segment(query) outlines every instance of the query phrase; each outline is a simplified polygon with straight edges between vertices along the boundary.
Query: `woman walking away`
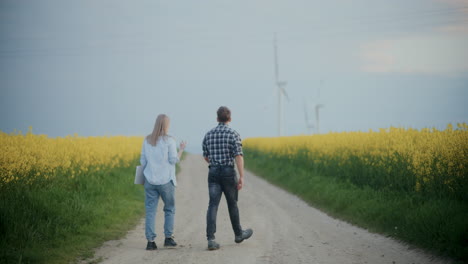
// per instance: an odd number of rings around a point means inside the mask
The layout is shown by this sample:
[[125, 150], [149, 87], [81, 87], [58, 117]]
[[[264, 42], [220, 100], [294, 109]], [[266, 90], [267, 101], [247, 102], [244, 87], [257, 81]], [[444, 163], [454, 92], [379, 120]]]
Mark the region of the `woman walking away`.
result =
[[165, 238], [164, 247], [173, 247], [177, 246], [173, 236], [175, 209], [175, 187], [177, 184], [175, 174], [175, 164], [179, 162], [186, 145], [185, 141], [180, 143], [179, 152], [177, 152], [175, 139], [168, 135], [170, 121], [168, 115], [160, 114], [156, 120], [154, 128], [152, 133], [146, 137], [143, 143], [140, 162], [144, 169], [143, 173], [145, 177], [145, 181], [144, 185], [145, 191], [145, 205], [146, 213], [145, 234], [148, 241], [146, 250], [156, 250], [157, 248], [155, 241], [156, 236], [155, 227], [155, 219], [159, 197], [163, 200], [165, 217], [164, 228]]

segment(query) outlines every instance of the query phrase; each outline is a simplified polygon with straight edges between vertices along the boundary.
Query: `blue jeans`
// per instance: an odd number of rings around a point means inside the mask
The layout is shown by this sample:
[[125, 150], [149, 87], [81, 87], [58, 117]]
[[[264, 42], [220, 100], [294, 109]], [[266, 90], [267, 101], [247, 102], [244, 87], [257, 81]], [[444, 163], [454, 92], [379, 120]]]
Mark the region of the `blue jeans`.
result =
[[155, 225], [155, 219], [159, 198], [160, 196], [164, 203], [164, 210], [165, 216], [164, 229], [165, 237], [171, 237], [173, 234], [174, 223], [175, 209], [175, 187], [172, 181], [166, 184], [160, 185], [153, 185], [145, 181], [144, 185], [146, 198], [145, 196], [146, 221], [145, 226], [145, 234], [148, 241], [152, 241], [156, 238]]
[[211, 240], [215, 239], [217, 213], [222, 193], [224, 193], [227, 203], [230, 219], [235, 236], [240, 236], [242, 233], [242, 229], [240, 224], [239, 213], [237, 204], [238, 196], [237, 184], [238, 182], [234, 168], [229, 166], [214, 166], [209, 169], [208, 179], [209, 197], [209, 205], [207, 213], [207, 226], [206, 230], [207, 234], [207, 239]]

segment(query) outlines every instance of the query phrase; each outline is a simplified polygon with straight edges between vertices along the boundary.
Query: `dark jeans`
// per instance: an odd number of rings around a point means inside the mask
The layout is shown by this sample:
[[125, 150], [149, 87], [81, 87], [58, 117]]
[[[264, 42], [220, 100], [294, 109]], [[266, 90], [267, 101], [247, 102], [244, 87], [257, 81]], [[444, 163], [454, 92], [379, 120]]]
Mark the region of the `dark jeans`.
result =
[[237, 206], [238, 194], [237, 185], [238, 179], [237, 181], [236, 173], [233, 167], [225, 166], [210, 166], [208, 177], [209, 199], [209, 205], [207, 213], [207, 239], [210, 240], [215, 239], [217, 213], [222, 193], [224, 193], [227, 203], [231, 222], [234, 234], [239, 237], [242, 233], [242, 229], [240, 224], [238, 207]]

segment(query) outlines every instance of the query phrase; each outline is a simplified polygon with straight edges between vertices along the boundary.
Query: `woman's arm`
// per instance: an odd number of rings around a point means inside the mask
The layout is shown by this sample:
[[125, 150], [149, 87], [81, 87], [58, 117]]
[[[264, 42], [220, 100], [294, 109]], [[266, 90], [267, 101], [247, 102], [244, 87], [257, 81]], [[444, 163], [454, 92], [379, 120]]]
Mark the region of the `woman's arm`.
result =
[[169, 163], [174, 165], [175, 163], [179, 162], [183, 152], [186, 146], [186, 142], [182, 141], [180, 144], [179, 150], [177, 153], [176, 144], [176, 143], [174, 139], [171, 139], [171, 141], [169, 147]]
[[186, 146], [186, 142], [184, 141], [183, 141], [180, 143], [178, 155], [179, 161], [183, 153]]
[[145, 140], [143, 143], [141, 154], [140, 160], [140, 164], [144, 167], [146, 166], [147, 162], [146, 156], [145, 153]]

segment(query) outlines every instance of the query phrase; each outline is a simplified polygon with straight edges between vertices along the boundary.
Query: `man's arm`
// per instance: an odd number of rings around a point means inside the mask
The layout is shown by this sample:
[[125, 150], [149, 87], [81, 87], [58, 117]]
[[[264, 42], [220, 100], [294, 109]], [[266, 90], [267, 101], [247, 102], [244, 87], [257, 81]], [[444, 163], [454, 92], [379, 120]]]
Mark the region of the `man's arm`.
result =
[[241, 190], [243, 186], [244, 176], [244, 160], [242, 155], [237, 155], [235, 158], [236, 164], [239, 174], [239, 179], [237, 187], [238, 190]]
[[205, 160], [209, 165], [210, 161], [209, 163], [208, 152], [208, 148], [206, 142], [206, 134], [205, 136], [202, 143], [203, 155], [203, 156]]

